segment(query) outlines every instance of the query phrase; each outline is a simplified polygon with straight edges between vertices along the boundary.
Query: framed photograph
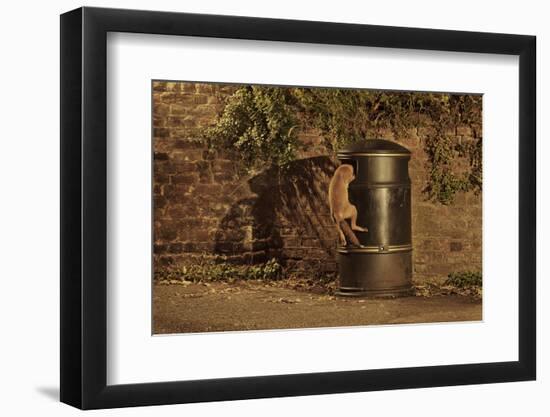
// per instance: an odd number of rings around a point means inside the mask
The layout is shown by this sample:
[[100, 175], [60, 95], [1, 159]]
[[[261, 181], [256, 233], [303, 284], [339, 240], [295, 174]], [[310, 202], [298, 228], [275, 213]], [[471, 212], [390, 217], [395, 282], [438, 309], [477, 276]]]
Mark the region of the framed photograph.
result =
[[83, 409], [197, 402], [533, 380], [536, 376], [535, 38], [531, 36], [84, 7], [61, 15], [61, 401]]

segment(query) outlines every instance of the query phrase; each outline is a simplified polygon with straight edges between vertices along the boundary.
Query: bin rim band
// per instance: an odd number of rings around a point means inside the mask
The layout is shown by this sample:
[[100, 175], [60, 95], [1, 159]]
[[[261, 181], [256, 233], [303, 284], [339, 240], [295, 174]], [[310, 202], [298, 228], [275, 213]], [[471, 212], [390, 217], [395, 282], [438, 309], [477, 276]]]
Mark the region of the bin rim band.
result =
[[401, 245], [385, 245], [371, 246], [373, 245], [358, 247], [347, 247], [337, 246], [337, 252], [342, 253], [348, 254], [355, 253], [391, 253], [412, 251], [412, 244], [403, 244]]
[[345, 158], [354, 157], [361, 157], [365, 156], [374, 157], [400, 157], [404, 158], [405, 157], [410, 158], [412, 154], [408, 153], [385, 153], [363, 152], [338, 152], [337, 155], [339, 158], [342, 157], [347, 157]]

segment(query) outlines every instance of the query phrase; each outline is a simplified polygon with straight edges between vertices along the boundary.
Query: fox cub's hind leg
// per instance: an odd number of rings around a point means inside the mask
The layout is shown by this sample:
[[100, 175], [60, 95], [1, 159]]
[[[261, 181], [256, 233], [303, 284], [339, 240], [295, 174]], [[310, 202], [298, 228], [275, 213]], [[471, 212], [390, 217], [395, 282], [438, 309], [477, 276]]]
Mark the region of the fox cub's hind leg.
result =
[[336, 221], [336, 225], [339, 236], [340, 244], [341, 246], [345, 246], [347, 244], [345, 235], [341, 227], [340, 228], [340, 223]]
[[356, 207], [354, 205], [350, 205], [351, 213], [350, 217], [351, 219], [351, 229], [355, 231], [368, 232], [368, 230], [366, 227], [362, 227], [357, 225], [357, 217], [358, 215]]

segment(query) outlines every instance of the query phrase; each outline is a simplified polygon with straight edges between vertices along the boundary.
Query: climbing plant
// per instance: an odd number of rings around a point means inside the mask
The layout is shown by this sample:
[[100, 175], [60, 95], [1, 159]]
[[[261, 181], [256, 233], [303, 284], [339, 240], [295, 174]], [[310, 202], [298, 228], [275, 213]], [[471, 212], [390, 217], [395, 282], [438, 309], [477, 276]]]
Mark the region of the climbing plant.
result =
[[286, 89], [271, 87], [248, 86], [240, 88], [231, 96], [227, 99], [226, 105], [216, 124], [205, 132], [211, 146], [221, 146], [233, 152], [234, 156], [238, 158], [246, 168], [252, 169], [272, 165], [284, 167], [296, 158], [296, 153], [299, 147], [296, 129], [299, 123], [292, 105], [292, 98]]
[[[212, 147], [220, 146], [234, 153], [246, 169], [254, 169], [269, 165], [283, 168], [296, 158], [302, 145], [298, 137], [299, 130], [313, 128], [320, 131], [326, 148], [334, 154], [343, 145], [374, 137], [380, 129], [391, 129], [395, 138], [404, 137], [408, 130], [428, 121], [432, 128], [424, 138], [423, 146], [428, 156], [428, 167], [429, 177], [424, 191], [428, 197], [443, 204], [450, 204], [458, 192], [482, 190], [482, 139], [478, 136], [474, 142], [463, 142], [458, 135], [448, 134], [459, 125], [481, 125], [481, 96], [456, 94], [392, 92], [364, 90], [309, 88], [287, 88], [260, 86], [242, 86], [226, 99], [225, 107], [214, 125], [206, 130], [204, 136]], [[456, 170], [456, 158], [463, 158], [467, 163], [467, 169]]]

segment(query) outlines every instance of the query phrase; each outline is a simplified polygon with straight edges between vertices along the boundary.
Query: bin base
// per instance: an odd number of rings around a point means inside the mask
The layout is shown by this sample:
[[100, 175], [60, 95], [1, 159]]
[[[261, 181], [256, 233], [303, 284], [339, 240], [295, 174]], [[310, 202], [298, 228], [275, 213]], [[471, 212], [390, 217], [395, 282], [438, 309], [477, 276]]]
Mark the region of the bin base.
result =
[[383, 252], [372, 252], [361, 249], [348, 249], [346, 250], [339, 250], [337, 256], [339, 276], [339, 282], [337, 294], [342, 296], [369, 297], [400, 297], [412, 294], [412, 249]]
[[413, 295], [413, 289], [412, 285], [408, 285], [401, 287], [396, 287], [385, 289], [377, 289], [375, 290], [371, 289], [369, 290], [361, 288], [351, 288], [341, 287], [337, 290], [335, 294], [339, 296], [350, 297], [380, 298], [392, 298], [403, 297]]

